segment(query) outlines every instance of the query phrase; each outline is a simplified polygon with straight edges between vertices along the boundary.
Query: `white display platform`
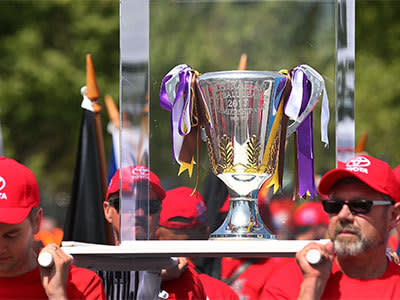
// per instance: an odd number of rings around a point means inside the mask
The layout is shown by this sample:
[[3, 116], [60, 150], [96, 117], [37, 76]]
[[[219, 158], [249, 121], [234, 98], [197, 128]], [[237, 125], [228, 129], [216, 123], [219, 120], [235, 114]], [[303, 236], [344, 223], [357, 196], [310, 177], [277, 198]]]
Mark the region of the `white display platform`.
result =
[[[62, 250], [74, 257], [74, 265], [96, 269], [113, 270], [133, 270], [156, 269], [167, 268], [173, 266], [176, 262], [172, 257], [292, 257], [307, 244], [312, 241], [286, 240], [240, 240], [229, 239], [225, 240], [206, 240], [164, 241], [137, 241], [127, 242], [119, 246], [113, 246], [81, 243], [77, 242], [62, 242]], [[316, 242], [324, 244], [330, 240], [317, 240]]]

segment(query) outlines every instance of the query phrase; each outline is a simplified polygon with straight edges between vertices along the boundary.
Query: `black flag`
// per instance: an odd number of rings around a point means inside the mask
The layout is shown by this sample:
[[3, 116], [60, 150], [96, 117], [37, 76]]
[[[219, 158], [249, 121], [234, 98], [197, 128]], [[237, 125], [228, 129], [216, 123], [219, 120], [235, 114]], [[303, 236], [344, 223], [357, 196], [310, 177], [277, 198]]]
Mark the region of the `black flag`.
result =
[[95, 127], [95, 116], [93, 111], [83, 109], [83, 115], [81, 124], [78, 150], [75, 167], [70, 205], [68, 209], [64, 225], [64, 241], [75, 241], [102, 244], [107, 244], [104, 213], [103, 208], [103, 200], [101, 180], [101, 172], [100, 170]]

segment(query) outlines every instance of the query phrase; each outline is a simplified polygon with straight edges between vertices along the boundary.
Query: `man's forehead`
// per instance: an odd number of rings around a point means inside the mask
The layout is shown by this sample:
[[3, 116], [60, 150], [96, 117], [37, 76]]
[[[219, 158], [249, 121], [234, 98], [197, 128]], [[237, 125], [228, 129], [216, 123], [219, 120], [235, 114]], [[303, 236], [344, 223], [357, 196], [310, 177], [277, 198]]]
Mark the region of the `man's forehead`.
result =
[[12, 231], [22, 230], [25, 227], [31, 225], [27, 217], [23, 222], [16, 224], [12, 224], [0, 223], [0, 234]]
[[356, 178], [346, 178], [339, 181], [333, 185], [330, 191], [329, 197], [331, 198], [337, 196], [342, 196], [340, 197], [346, 196], [350, 197], [365, 196], [377, 196], [382, 194], [373, 189], [369, 186], [360, 180]]

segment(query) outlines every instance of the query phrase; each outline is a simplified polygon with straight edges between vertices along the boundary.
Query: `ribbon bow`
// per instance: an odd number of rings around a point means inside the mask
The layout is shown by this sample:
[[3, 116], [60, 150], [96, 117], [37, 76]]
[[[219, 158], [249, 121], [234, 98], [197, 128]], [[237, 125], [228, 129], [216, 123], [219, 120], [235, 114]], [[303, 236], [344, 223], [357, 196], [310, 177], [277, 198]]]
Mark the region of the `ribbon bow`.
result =
[[[292, 89], [287, 101], [285, 108], [285, 115], [293, 120], [299, 126], [295, 129], [296, 133], [295, 144], [296, 154], [296, 173], [295, 195], [298, 193], [302, 198], [306, 195], [313, 196], [317, 195], [314, 179], [314, 152], [313, 129], [313, 109], [318, 102], [322, 94], [321, 127], [321, 140], [327, 148], [329, 143], [327, 131], [329, 120], [329, 104], [324, 81], [321, 75], [308, 65], [299, 65], [291, 71]], [[289, 131], [288, 134], [293, 133]]]
[[195, 107], [195, 92], [193, 86], [199, 73], [193, 69], [188, 65], [182, 64], [175, 67], [166, 75], [162, 81], [160, 97], [160, 104], [162, 108], [170, 111], [170, 121], [172, 141], [172, 154], [175, 160], [179, 163], [180, 167], [178, 175], [187, 170], [191, 178], [194, 162], [194, 154], [196, 147], [196, 140], [198, 130], [196, 116], [193, 112]]

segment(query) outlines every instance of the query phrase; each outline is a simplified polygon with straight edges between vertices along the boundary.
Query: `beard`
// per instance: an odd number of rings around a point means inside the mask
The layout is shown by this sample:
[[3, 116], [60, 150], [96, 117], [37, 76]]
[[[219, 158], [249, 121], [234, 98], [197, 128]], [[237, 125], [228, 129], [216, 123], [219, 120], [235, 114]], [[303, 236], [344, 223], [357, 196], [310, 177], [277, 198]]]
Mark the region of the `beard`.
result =
[[[331, 238], [334, 244], [334, 247], [338, 256], [356, 256], [366, 251], [374, 246], [375, 241], [369, 239], [364, 236], [360, 229], [350, 224], [344, 224], [338, 223], [335, 228], [334, 232], [334, 236]], [[340, 236], [341, 231], [345, 231], [353, 234], [352, 236], [346, 237]]]

